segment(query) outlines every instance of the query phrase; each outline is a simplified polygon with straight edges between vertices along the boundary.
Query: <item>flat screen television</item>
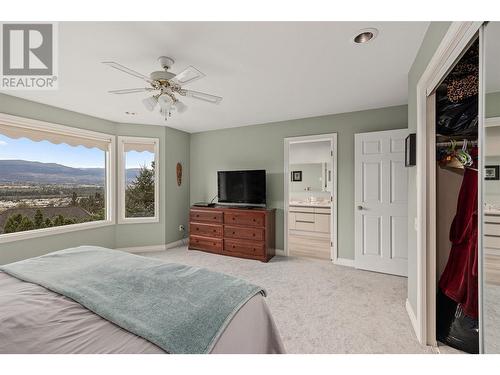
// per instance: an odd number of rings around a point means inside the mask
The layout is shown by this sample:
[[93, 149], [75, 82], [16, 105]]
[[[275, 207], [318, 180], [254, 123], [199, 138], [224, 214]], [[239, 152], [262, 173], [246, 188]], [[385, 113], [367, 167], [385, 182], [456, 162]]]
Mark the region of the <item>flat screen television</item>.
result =
[[228, 203], [255, 205], [266, 205], [266, 174], [265, 170], [245, 170], [243, 171], [218, 171], [218, 199], [219, 203]]

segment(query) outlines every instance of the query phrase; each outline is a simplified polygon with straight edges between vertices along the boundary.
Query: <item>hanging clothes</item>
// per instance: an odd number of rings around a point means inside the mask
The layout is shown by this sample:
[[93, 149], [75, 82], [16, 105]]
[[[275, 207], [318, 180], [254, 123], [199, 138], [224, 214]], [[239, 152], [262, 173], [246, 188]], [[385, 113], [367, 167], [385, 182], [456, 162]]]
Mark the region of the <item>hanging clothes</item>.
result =
[[[452, 246], [448, 261], [439, 282], [439, 286], [443, 293], [450, 298], [461, 305], [463, 310], [466, 315], [474, 319], [478, 319], [478, 246], [477, 242], [478, 220], [477, 212], [478, 198], [478, 177], [477, 170], [466, 168], [459, 194], [456, 214], [451, 226], [449, 238], [452, 244]], [[477, 147], [474, 147], [471, 152], [474, 162], [473, 168], [477, 168]]]

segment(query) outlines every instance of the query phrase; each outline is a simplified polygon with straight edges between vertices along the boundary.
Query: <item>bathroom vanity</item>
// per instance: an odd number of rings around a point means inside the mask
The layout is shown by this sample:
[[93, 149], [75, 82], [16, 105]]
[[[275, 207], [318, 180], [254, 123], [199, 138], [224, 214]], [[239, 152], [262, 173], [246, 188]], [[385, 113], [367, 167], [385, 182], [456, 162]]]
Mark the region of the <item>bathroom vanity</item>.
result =
[[289, 232], [288, 241], [289, 256], [303, 256], [330, 260], [331, 256], [330, 252], [331, 246], [331, 210], [329, 202], [318, 202], [312, 203], [305, 201], [293, 201], [289, 203], [288, 224], [288, 228]]

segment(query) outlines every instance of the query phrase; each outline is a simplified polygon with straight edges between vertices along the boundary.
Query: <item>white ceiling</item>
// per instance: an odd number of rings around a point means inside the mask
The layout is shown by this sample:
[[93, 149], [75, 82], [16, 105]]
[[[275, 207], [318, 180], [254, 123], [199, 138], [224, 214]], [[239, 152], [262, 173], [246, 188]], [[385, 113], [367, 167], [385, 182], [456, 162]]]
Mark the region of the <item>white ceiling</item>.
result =
[[[4, 93], [118, 122], [166, 125], [190, 132], [232, 127], [345, 112], [403, 104], [407, 103], [407, 75], [428, 26], [428, 22], [255, 22], [251, 23], [221, 22], [61, 22], [59, 26], [59, 91], [10, 91]], [[158, 113], [147, 112], [140, 102], [147, 94], [111, 95], [107, 90], [141, 87], [143, 82], [99, 63], [110, 59], [145, 74], [160, 68], [155, 59], [161, 55], [172, 56], [176, 61], [172, 69], [175, 74], [190, 64], [205, 73], [206, 77], [185, 87], [190, 89], [215, 94], [224, 98], [219, 106], [187, 98], [183, 101], [190, 107], [185, 114], [176, 114], [165, 123]], [[380, 29], [378, 37], [366, 45], [355, 45], [351, 40], [357, 31], [369, 27]], [[125, 111], [136, 112], [135, 116], [126, 115]]]

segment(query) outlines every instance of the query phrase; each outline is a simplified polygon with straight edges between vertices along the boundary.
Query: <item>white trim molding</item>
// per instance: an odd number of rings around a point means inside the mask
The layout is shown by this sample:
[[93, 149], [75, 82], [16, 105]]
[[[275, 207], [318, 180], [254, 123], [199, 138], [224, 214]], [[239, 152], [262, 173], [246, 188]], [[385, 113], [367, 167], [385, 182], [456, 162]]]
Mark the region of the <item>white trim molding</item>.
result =
[[334, 263], [337, 265], [355, 268], [355, 260], [353, 259], [346, 258], [342, 258], [338, 257]]
[[453, 22], [448, 30], [421, 77], [417, 85], [417, 169], [416, 173], [417, 185], [417, 293], [416, 320], [415, 329], [417, 337], [421, 344], [427, 344], [428, 340], [427, 333], [428, 328], [427, 315], [427, 263], [428, 259], [427, 248], [427, 203], [429, 198], [426, 191], [427, 187], [427, 165], [428, 161], [427, 156], [428, 147], [427, 138], [427, 99], [441, 81], [449, 71], [479, 30], [483, 22]]
[[415, 332], [417, 332], [418, 326], [418, 324], [416, 316], [414, 311], [408, 299], [406, 299], [405, 303], [405, 307], [411, 323], [413, 328]]
[[136, 253], [155, 252], [164, 251], [167, 249], [165, 244], [161, 244], [163, 245], [158, 245], [140, 246], [136, 246], [121, 248], [115, 248], [115, 250], [117, 250], [132, 253]]
[[[66, 143], [65, 141], [72, 143], [79, 138], [86, 141], [82, 143], [87, 147], [95, 142], [101, 146], [105, 156], [105, 192], [106, 218], [103, 220], [46, 228], [5, 234], [0, 234], [0, 244], [5, 243], [67, 233], [76, 231], [92, 229], [104, 227], [115, 224], [115, 188], [114, 190], [116, 176], [115, 165], [115, 148], [116, 144], [114, 135], [87, 130], [59, 124], [52, 123], [0, 113], [0, 124], [3, 125], [21, 128], [27, 131], [32, 130], [39, 133], [46, 133], [49, 138], [53, 133], [57, 143]], [[40, 139], [37, 135], [36, 140]]]
[[121, 248], [115, 248], [115, 250], [118, 250], [133, 253], [157, 252], [164, 251], [175, 248], [186, 246], [186, 240], [188, 239], [184, 238], [179, 240], [165, 244], [154, 245], [144, 246], [136, 246]]
[[485, 121], [484, 126], [487, 127], [496, 127], [500, 126], [500, 117], [489, 117], [491, 118], [486, 118]]
[[113, 225], [115, 224], [112, 221], [102, 220], [101, 221], [97, 221], [74, 224], [60, 226], [26, 231], [10, 233], [0, 235], [0, 244], [43, 237], [64, 234], [79, 231], [102, 228]]
[[280, 256], [286, 256], [286, 254], [284, 250], [282, 249], [275, 249], [275, 255]]
[[[118, 203], [118, 224], [130, 224], [153, 223], [158, 223], [160, 215], [160, 182], [161, 178], [160, 173], [160, 157], [159, 152], [160, 142], [159, 138], [152, 138], [125, 136], [118, 136]], [[143, 217], [125, 218], [125, 206], [126, 168], [125, 145], [127, 144], [134, 144], [147, 146], [151, 145], [154, 151], [154, 155], [155, 169], [154, 173], [155, 181], [155, 196], [154, 209], [155, 213], [154, 217]]]

